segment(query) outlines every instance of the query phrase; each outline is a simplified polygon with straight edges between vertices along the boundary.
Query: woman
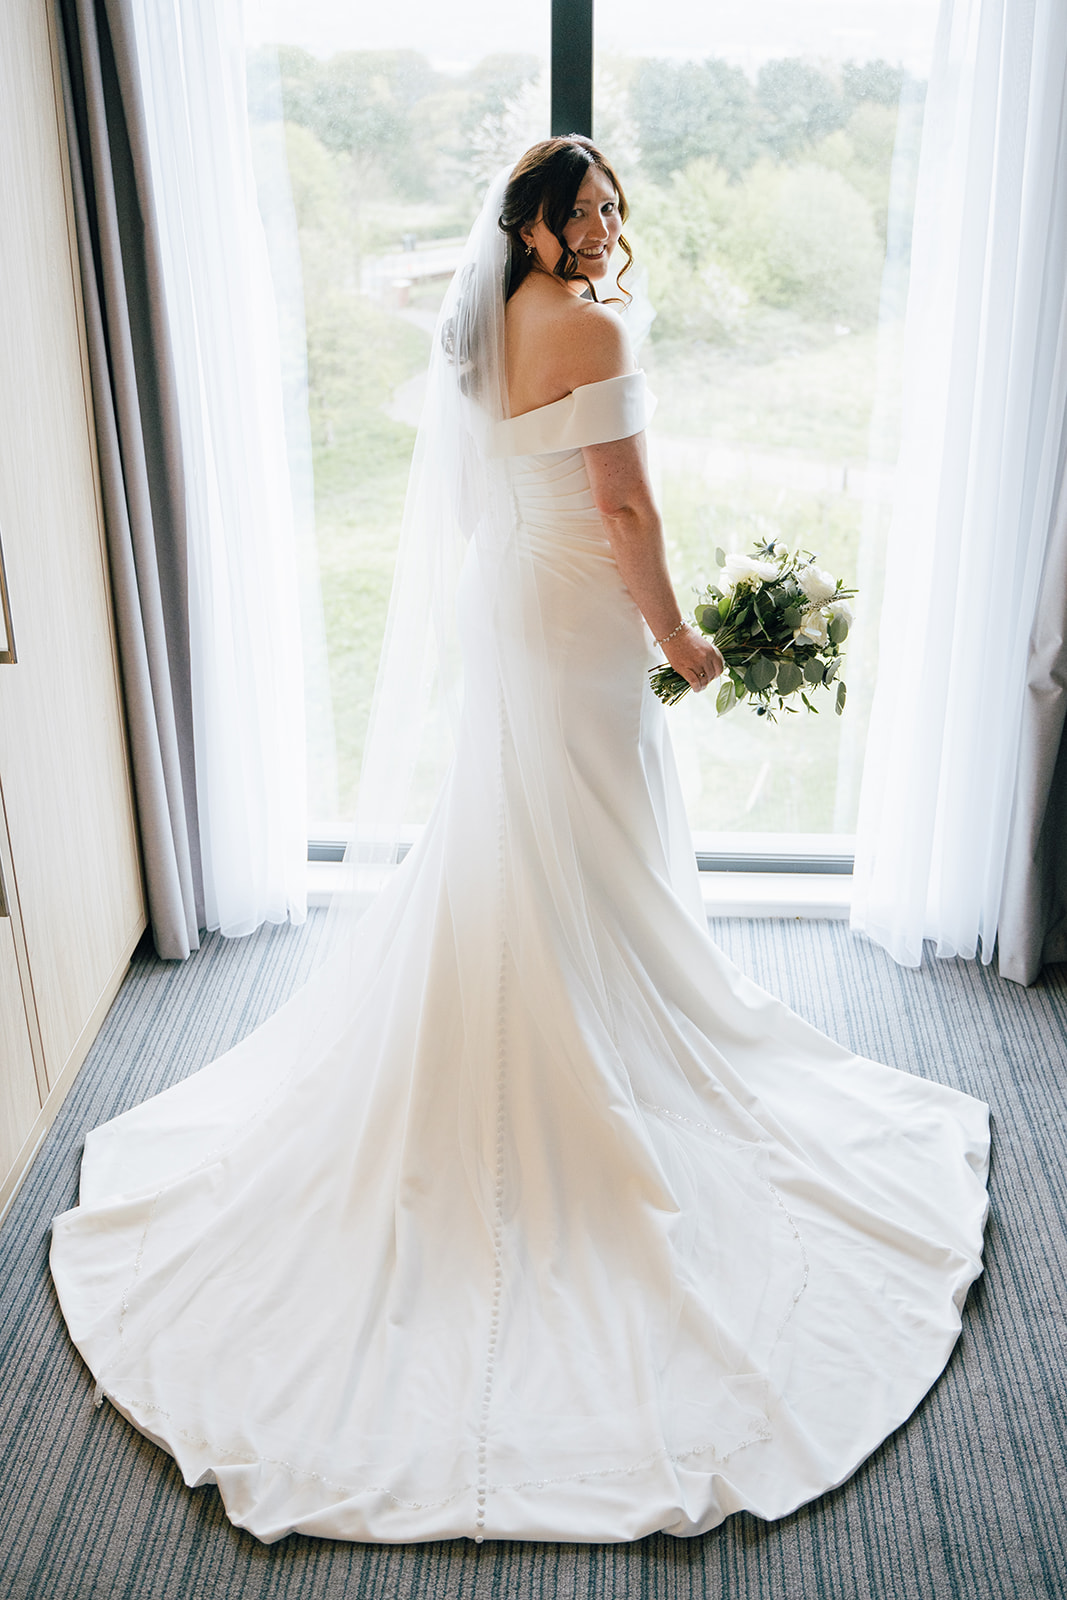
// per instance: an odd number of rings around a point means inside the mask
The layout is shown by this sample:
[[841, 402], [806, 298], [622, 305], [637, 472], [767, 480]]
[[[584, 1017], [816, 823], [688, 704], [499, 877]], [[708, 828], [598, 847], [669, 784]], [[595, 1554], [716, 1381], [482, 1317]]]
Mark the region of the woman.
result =
[[[618, 182], [599, 156], [591, 162], [592, 146], [577, 140], [531, 151], [515, 170], [502, 218], [518, 265], [507, 300], [505, 349], [510, 414], [513, 418], [536, 411], [586, 386], [633, 374], [634, 363], [624, 326], [613, 311], [588, 295], [609, 280], [612, 254], [620, 239], [625, 205]], [[699, 691], [724, 669], [718, 649], [697, 629], [684, 622], [668, 576], [660, 522], [647, 476], [642, 432], [628, 437], [587, 445], [583, 451], [585, 470], [620, 574], [666, 658]]]
[[[377, 725], [390, 731], [425, 672], [417, 641], [428, 633], [412, 592], [438, 599], [438, 668], [447, 670], [457, 609], [465, 685], [453, 769], [419, 843], [344, 946], [290, 1004], [222, 1060], [88, 1136], [79, 1207], [55, 1220], [52, 1266], [70, 1331], [110, 1402], [176, 1457], [188, 1483], [217, 1482], [230, 1518], [269, 1542], [292, 1530], [348, 1539], [522, 1538], [585, 1541], [703, 1532], [740, 1507], [776, 1518], [842, 1480], [915, 1406], [946, 1362], [980, 1258], [988, 1139], [985, 1107], [957, 1093], [850, 1055], [747, 981], [709, 942], [662, 711], [646, 680], [661, 651], [700, 690], [722, 669], [716, 649], [684, 624], [667, 576], [641, 439], [650, 403], [615, 310], [600, 301], [626, 208], [611, 167], [587, 140], [543, 142], [492, 187], [439, 321], [399, 569]], [[371, 751], [366, 780], [372, 817], [383, 771]]]

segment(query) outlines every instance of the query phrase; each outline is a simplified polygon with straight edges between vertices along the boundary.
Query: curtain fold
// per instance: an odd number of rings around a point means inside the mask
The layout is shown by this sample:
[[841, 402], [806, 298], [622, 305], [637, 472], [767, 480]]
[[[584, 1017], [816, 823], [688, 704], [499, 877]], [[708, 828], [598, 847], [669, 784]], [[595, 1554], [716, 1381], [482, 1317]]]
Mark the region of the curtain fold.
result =
[[197, 947], [199, 926], [243, 935], [266, 921], [302, 921], [306, 913], [307, 826], [299, 576], [287, 452], [277, 311], [255, 186], [248, 119], [243, 0], [56, 0], [110, 563], [151, 924], [159, 954], [180, 959]]
[[1067, 741], [1064, 737], [1067, 708], [1067, 486], [1061, 461], [1058, 504], [1033, 637], [1024, 708], [1019, 766], [998, 936], [998, 968], [1002, 976], [1024, 984], [1033, 983], [1045, 964], [1067, 961]]
[[887, 553], [879, 674], [873, 703], [858, 821], [852, 923], [908, 965], [920, 963], [924, 938], [936, 941], [937, 954], [992, 957], [996, 942], [1021, 754], [1027, 760], [1023, 726], [1031, 635], [1055, 517], [1067, 412], [1067, 256], [1064, 109], [1067, 80], [1067, 8], [1058, 0], [944, 0], [928, 95], [916, 205], [911, 288], [906, 321], [904, 415], [896, 504]]
[[244, 0], [123, 0], [121, 8], [142, 90], [148, 161], [174, 367], [187, 505], [191, 671], [198, 811], [207, 923], [232, 936], [249, 932], [263, 922], [302, 921], [306, 913], [307, 810], [300, 584], [285, 425], [277, 308], [254, 176], [247, 99]]
[[198, 946], [198, 928], [204, 923], [189, 664], [186, 540], [183, 476], [169, 336], [162, 308], [161, 277], [150, 191], [145, 182], [144, 133], [129, 60], [115, 60], [109, 14], [121, 11], [121, 0], [57, 0], [57, 20], [96, 429], [115, 616], [150, 923], [159, 956], [182, 959]]

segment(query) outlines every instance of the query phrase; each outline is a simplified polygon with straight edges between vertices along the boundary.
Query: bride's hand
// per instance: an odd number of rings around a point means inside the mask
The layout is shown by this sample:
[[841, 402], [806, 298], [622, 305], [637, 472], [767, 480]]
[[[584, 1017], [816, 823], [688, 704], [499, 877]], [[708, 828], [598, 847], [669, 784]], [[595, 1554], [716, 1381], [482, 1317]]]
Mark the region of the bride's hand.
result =
[[724, 661], [716, 645], [694, 625], [687, 625], [683, 631], [661, 647], [671, 667], [688, 681], [694, 692], [701, 692], [724, 671]]

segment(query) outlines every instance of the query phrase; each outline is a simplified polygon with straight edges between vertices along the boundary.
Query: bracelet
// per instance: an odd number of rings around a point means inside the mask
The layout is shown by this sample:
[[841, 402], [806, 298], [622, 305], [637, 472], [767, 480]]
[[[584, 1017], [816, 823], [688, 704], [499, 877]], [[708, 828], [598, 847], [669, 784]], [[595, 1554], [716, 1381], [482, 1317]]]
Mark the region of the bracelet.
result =
[[674, 638], [686, 628], [690, 625], [687, 620], [683, 618], [672, 631], [661, 638], [654, 640], [656, 646], [661, 647]]

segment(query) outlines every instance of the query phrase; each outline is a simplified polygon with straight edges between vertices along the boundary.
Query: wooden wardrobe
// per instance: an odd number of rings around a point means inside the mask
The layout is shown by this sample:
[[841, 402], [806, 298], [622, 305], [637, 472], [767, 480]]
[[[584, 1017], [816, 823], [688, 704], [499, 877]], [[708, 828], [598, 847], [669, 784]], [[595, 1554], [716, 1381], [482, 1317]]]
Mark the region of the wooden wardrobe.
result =
[[118, 989], [146, 922], [109, 587], [64, 125], [57, 74], [51, 0], [4, 0], [0, 7], [0, 692], [0, 1213], [7, 1206], [68, 1089]]

